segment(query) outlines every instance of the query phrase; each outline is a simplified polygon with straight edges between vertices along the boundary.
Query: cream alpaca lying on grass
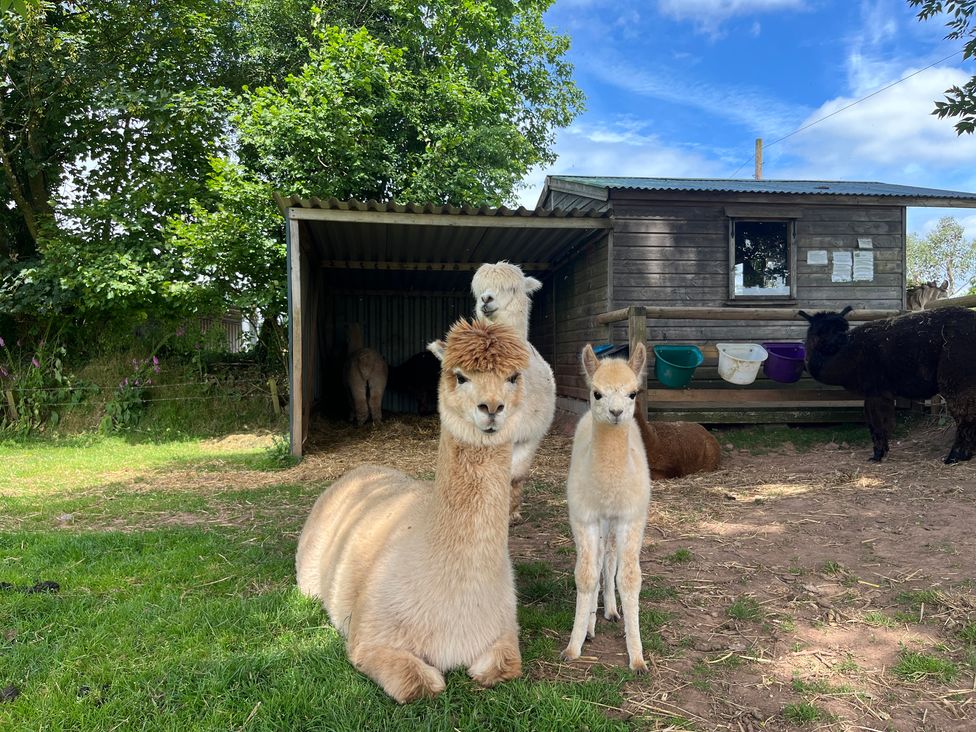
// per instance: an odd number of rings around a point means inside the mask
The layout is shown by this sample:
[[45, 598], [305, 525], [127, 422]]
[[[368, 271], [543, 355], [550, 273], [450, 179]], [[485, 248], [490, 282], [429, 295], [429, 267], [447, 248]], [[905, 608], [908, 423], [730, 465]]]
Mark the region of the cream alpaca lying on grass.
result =
[[513, 434], [517, 428], [525, 388], [521, 377], [530, 357], [520, 337], [504, 325], [458, 321], [442, 342], [431, 343], [430, 350], [442, 361], [438, 397], [441, 433], [434, 483], [421, 482], [389, 467], [362, 466], [346, 474], [318, 498], [299, 538], [296, 565], [298, 586], [304, 593], [321, 599], [334, 626], [347, 638], [347, 655], [354, 666], [379, 684], [395, 700], [402, 703], [441, 692], [445, 687], [443, 671], [464, 666], [475, 681], [486, 687], [521, 675], [514, 583], [508, 548], [508, 519]]
[[502, 261], [495, 264], [483, 264], [476, 272], [471, 285], [475, 301], [476, 314], [479, 319], [509, 325], [521, 336], [529, 351], [529, 365], [524, 374], [526, 397], [514, 438], [512, 472], [511, 519], [514, 524], [521, 520], [520, 508], [524, 483], [528, 476], [534, 455], [552, 423], [555, 409], [555, 382], [551, 368], [528, 340], [531, 305], [530, 295], [543, 286], [536, 278], [525, 276], [517, 265]]
[[614, 584], [619, 585], [630, 669], [646, 673], [639, 627], [639, 596], [642, 578], [639, 560], [650, 497], [650, 478], [646, 453], [634, 416], [635, 404], [646, 359], [646, 347], [639, 343], [629, 361], [610, 359], [599, 361], [589, 344], [582, 351], [582, 361], [590, 391], [590, 409], [580, 420], [574, 438], [567, 488], [570, 522], [577, 550], [575, 574], [577, 597], [574, 624], [569, 642], [561, 657], [568, 660], [579, 659], [584, 639], [594, 637], [597, 605], [602, 576], [604, 615], [609, 621], [618, 619]]

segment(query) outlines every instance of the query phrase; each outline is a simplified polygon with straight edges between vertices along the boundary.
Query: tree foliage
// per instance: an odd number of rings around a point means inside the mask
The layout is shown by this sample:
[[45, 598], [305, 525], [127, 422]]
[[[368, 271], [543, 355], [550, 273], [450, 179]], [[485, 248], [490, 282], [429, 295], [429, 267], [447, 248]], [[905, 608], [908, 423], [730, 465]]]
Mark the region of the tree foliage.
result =
[[317, 8], [308, 0], [93, 0], [63, 3], [32, 0], [0, 14], [0, 197], [0, 313], [28, 322], [44, 316], [102, 325], [229, 303], [270, 315], [284, 308], [283, 225], [270, 197], [273, 189], [326, 196], [498, 204], [507, 202], [530, 167], [553, 160], [553, 135], [579, 112], [582, 99], [564, 59], [568, 41], [548, 31], [542, 17], [552, 0], [435, 0], [421, 5], [405, 0], [328, 0]]
[[954, 217], [942, 217], [934, 229], [925, 238], [914, 232], [909, 234], [906, 254], [907, 276], [909, 282], [918, 283], [934, 280], [940, 282], [948, 279], [950, 296], [956, 294], [976, 273], [976, 239], [966, 240], [963, 226]]
[[[976, 30], [972, 25], [973, 14], [976, 9], [976, 0], [908, 0], [909, 5], [920, 9], [916, 16], [921, 22], [945, 15], [945, 25], [950, 31], [944, 38], [952, 41], [965, 40], [963, 51], [963, 60], [976, 57]], [[953, 86], [945, 91], [945, 101], [936, 101], [933, 113], [940, 118], [958, 118], [955, 127], [958, 134], [976, 132], [976, 75], [962, 86]]]
[[[248, 88], [231, 105], [230, 123], [235, 132], [235, 160], [216, 162], [209, 183], [210, 197], [196, 201], [190, 214], [172, 224], [173, 240], [195, 269], [205, 271], [213, 288], [238, 300], [255, 292], [247, 283], [275, 284], [277, 294], [262, 288], [252, 305], [284, 302], [283, 232], [271, 199], [272, 189], [308, 196], [424, 202], [501, 205], [512, 200], [521, 180], [532, 166], [553, 161], [554, 130], [571, 122], [583, 103], [564, 58], [568, 41], [547, 31], [542, 16], [550, 0], [507, 2], [479, 0], [437, 0], [423, 5], [395, 0], [369, 0], [355, 3], [340, 1], [313, 10], [312, 34], [302, 68], [279, 84]], [[230, 264], [228, 253], [235, 249], [247, 253]]]

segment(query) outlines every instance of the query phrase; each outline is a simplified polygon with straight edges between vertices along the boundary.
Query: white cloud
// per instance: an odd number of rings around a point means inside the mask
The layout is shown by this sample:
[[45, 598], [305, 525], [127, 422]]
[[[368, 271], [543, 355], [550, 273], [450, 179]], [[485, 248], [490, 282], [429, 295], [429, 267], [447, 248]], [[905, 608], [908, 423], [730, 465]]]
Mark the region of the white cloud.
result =
[[[927, 70], [814, 126], [783, 143], [789, 154], [799, 157], [801, 161], [795, 166], [804, 177], [864, 180], [866, 171], [875, 179], [927, 186], [940, 186], [938, 182], [949, 177], [968, 187], [976, 181], [973, 166], [976, 161], [976, 137], [957, 136], [951, 121], [939, 119], [931, 114], [934, 103], [950, 85], [964, 83], [970, 76], [959, 68], [940, 67]], [[807, 124], [835, 112], [856, 100], [851, 97], [838, 97], [827, 102], [813, 112], [803, 124]], [[907, 69], [899, 76], [906, 76], [915, 70]]]
[[795, 104], [783, 102], [757, 89], [745, 86], [716, 85], [685, 77], [662, 67], [649, 72], [612, 57], [598, 59], [584, 58], [581, 64], [604, 83], [611, 84], [630, 93], [653, 98], [702, 111], [721, 119], [740, 125], [755, 133], [771, 136], [781, 136], [796, 128], [808, 111]]
[[710, 35], [717, 34], [723, 23], [730, 18], [736, 16], [786, 10], [802, 10], [805, 6], [805, 0], [658, 0], [658, 8], [661, 13], [677, 20], [691, 20], [699, 30]]
[[537, 203], [546, 175], [551, 174], [580, 175], [670, 177], [720, 177], [730, 164], [721, 151], [702, 149], [696, 146], [671, 145], [664, 142], [656, 135], [644, 132], [646, 124], [632, 118], [620, 118], [608, 124], [578, 123], [561, 132], [555, 148], [559, 159], [547, 169], [534, 169], [525, 180], [527, 188], [521, 192], [518, 203], [532, 208]]

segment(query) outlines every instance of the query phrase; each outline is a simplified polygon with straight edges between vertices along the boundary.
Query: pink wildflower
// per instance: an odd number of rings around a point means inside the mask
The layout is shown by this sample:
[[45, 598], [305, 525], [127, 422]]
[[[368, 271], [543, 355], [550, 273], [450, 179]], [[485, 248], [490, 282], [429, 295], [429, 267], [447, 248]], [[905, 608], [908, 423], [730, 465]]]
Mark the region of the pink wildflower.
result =
[[40, 368], [41, 364], [40, 363], [36, 357], [33, 357], [31, 361], [33, 367], [38, 368]]

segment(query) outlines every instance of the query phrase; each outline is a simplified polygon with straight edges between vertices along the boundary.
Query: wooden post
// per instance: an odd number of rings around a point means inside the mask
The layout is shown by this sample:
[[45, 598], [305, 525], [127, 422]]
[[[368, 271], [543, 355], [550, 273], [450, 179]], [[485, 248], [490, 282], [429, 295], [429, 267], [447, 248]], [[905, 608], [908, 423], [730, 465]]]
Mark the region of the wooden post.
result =
[[302, 318], [301, 263], [299, 227], [297, 219], [289, 217], [287, 233], [289, 328], [290, 358], [290, 439], [291, 455], [301, 458], [303, 451], [304, 432], [303, 425], [303, 345]]
[[[634, 353], [638, 343], [647, 344], [647, 319], [645, 306], [629, 306], [628, 311], [628, 341], [631, 355]], [[646, 388], [647, 382], [646, 369], [642, 375], [637, 400], [636, 409], [646, 416], [647, 412], [647, 401]]]
[[762, 180], [763, 152], [763, 142], [762, 138], [756, 138], [755, 147], [755, 180]]
[[8, 389], [4, 391], [12, 420], [15, 422], [19, 421], [19, 415], [16, 406], [16, 404], [12, 390]]
[[281, 412], [281, 407], [277, 385], [276, 379], [272, 377], [268, 379], [268, 384], [271, 394], [271, 398], [273, 410], [276, 417], [280, 416]]

